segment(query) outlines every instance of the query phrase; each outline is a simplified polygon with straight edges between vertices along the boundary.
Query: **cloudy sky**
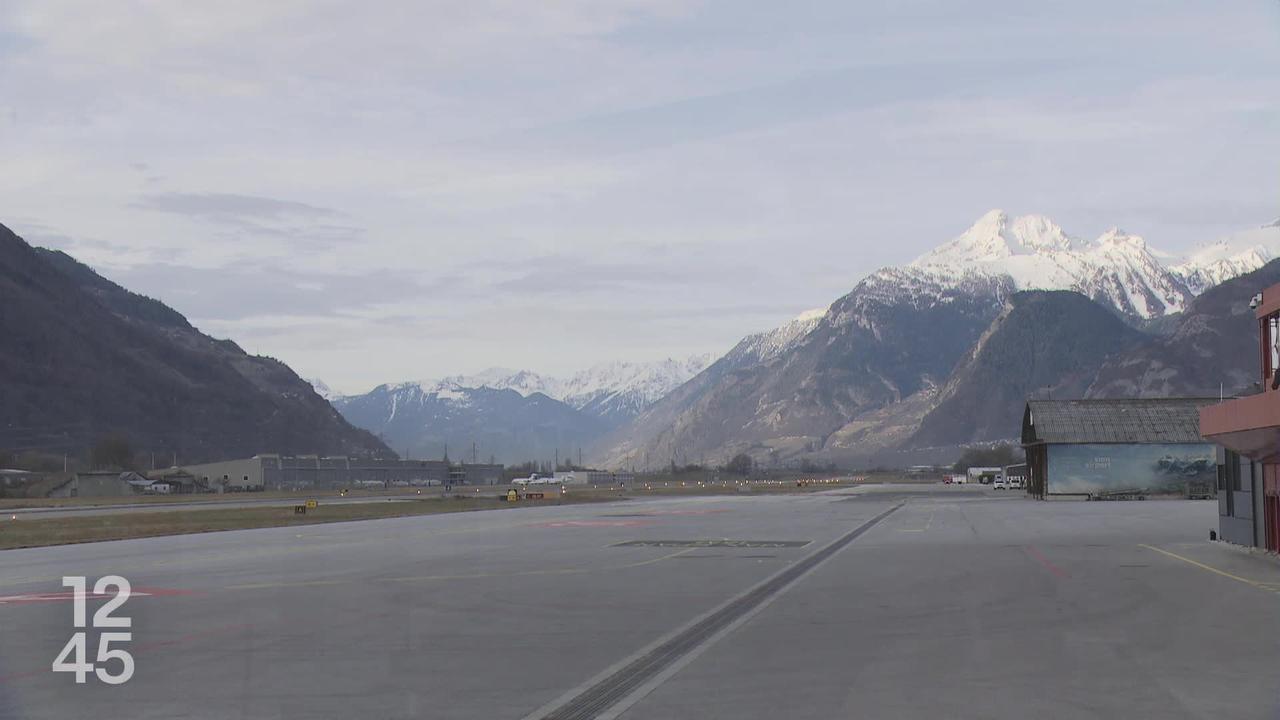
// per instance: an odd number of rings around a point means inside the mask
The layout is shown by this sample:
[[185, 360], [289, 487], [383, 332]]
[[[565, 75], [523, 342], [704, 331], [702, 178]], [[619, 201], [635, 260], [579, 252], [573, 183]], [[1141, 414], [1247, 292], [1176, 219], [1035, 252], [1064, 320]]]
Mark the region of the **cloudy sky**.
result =
[[111, 2], [0, 0], [0, 220], [35, 244], [64, 249], [131, 289], [163, 299], [207, 332], [275, 357], [344, 391], [501, 365], [562, 374], [608, 359], [647, 359], [726, 349], [742, 336], [831, 301], [876, 267], [900, 263], [954, 236], [989, 208], [1048, 214], [1074, 234], [1090, 238], [1116, 224], [1171, 252], [1280, 216], [1280, 4], [1273, 0], [1005, 2], [827, 0], [814, 2], [538, 0], [439, 2]]

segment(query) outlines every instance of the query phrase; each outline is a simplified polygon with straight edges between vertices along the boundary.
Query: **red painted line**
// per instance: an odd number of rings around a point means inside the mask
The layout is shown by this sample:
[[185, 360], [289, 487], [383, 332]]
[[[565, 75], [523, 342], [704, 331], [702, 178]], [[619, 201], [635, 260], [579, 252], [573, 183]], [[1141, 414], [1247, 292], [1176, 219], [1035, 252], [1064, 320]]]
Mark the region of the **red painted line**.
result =
[[1056, 577], [1061, 578], [1066, 578], [1070, 575], [1064, 570], [1053, 563], [1035, 548], [1032, 546], [1023, 546], [1026, 553], [1036, 560], [1052, 574]]

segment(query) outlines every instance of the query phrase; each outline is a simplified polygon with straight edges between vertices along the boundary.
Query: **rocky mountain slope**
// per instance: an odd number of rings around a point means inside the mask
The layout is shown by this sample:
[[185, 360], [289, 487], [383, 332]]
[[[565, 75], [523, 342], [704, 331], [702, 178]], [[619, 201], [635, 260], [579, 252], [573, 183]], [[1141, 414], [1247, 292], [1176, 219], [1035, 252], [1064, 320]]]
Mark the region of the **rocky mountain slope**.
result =
[[1028, 398], [1072, 398], [1084, 396], [1107, 357], [1131, 350], [1146, 340], [1146, 335], [1128, 325], [1104, 307], [1073, 291], [1029, 291], [1015, 294], [939, 392], [933, 407], [922, 419], [920, 426], [907, 443], [914, 447], [946, 446], [1014, 437], [1016, 424]]
[[821, 450], [830, 436], [860, 414], [896, 403], [946, 381], [958, 360], [978, 339], [1013, 291], [1008, 279], [969, 275], [960, 282], [902, 284], [885, 272], [866, 278], [849, 294], [834, 303], [792, 347], [761, 362], [734, 363], [742, 354], [730, 353], [609, 438], [602, 462], [611, 465], [645, 467], [675, 462], [720, 462], [737, 452], [748, 451], [773, 460]]
[[[1144, 343], [1133, 327], [1179, 329], [1179, 316], [1205, 288], [1232, 274], [1254, 270], [1280, 250], [1280, 227], [1268, 226], [1206, 246], [1182, 259], [1152, 249], [1140, 238], [1114, 228], [1093, 241], [1074, 238], [1043, 216], [1012, 217], [993, 210], [960, 235], [904, 266], [877, 270], [796, 333], [781, 329], [745, 339], [735, 349], [622, 428], [604, 438], [592, 455], [604, 465], [651, 467], [671, 462], [721, 462], [743, 450], [769, 463], [804, 456], [851, 458], [941, 442], [964, 442], [999, 432], [994, 425], [958, 433], [943, 429], [983, 396], [979, 389], [999, 380], [999, 363], [982, 346], [993, 340], [1010, 353], [1015, 332], [1000, 333], [990, 325], [1001, 316], [1023, 326], [1036, 312], [1059, 318], [1066, 335], [1047, 337], [1039, 352], [1076, 360], [1095, 370], [1106, 358]], [[1087, 369], [1056, 365], [1046, 354], [1045, 365], [1023, 381], [1065, 392], [1083, 392], [1094, 383]], [[1014, 302], [1014, 293], [1027, 290], [1072, 291], [1089, 305], [1057, 296]], [[779, 351], [755, 352], [770, 336], [787, 336]], [[1062, 377], [1050, 377], [1053, 368], [1062, 369]]]
[[1179, 319], [1172, 334], [1152, 338], [1129, 351], [1112, 357], [1101, 367], [1086, 394], [1090, 397], [1174, 396], [1217, 396], [1220, 391], [1229, 394], [1239, 392], [1258, 380], [1259, 368], [1256, 321], [1248, 300], [1256, 293], [1280, 281], [1280, 260], [1272, 260], [1263, 267], [1210, 288], [1197, 297]]
[[191, 326], [181, 314], [155, 300], [125, 290], [64, 253], [33, 248], [4, 226], [0, 226], [0, 396], [0, 448], [78, 452], [108, 433], [123, 433], [137, 449], [188, 462], [246, 456], [261, 452], [340, 454], [385, 454], [390, 451], [373, 436], [350, 425], [287, 366], [273, 359], [248, 355], [231, 341], [210, 338]]

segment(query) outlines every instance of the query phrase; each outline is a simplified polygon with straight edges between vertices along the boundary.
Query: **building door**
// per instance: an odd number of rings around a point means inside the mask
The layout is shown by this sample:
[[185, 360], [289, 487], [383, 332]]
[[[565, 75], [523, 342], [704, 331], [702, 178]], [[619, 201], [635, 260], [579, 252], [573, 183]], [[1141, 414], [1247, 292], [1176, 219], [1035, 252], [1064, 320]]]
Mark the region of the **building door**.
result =
[[1277, 476], [1277, 465], [1268, 463], [1264, 465], [1264, 520], [1265, 547], [1272, 551], [1280, 551], [1280, 480]]

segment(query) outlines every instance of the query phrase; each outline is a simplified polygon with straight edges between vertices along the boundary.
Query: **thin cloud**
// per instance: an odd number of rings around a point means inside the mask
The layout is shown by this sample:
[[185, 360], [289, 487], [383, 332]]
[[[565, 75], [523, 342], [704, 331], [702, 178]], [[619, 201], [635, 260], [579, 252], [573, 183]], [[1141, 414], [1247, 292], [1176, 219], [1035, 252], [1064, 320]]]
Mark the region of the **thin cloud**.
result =
[[171, 192], [144, 196], [132, 205], [140, 209], [176, 214], [213, 222], [234, 223], [257, 220], [322, 219], [338, 215], [335, 210], [300, 202], [261, 196], [224, 193], [184, 193]]

